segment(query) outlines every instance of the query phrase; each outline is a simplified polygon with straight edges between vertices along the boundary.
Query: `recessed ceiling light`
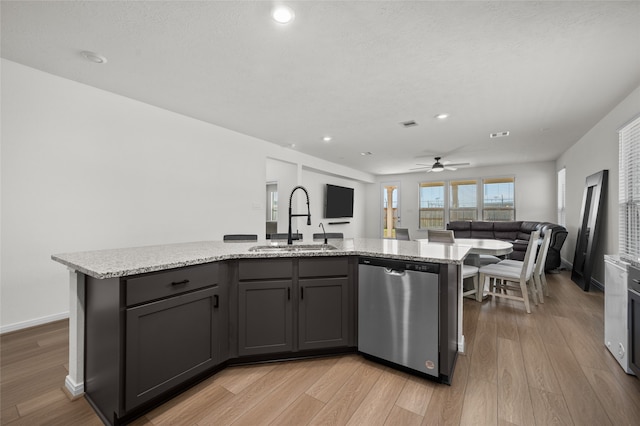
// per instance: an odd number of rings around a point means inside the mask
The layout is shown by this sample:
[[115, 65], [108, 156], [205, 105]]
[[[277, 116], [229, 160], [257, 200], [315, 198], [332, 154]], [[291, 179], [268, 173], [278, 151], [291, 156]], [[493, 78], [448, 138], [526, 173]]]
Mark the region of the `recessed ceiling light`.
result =
[[440, 120], [443, 120], [449, 117], [449, 114], [447, 113], [441, 113], [437, 115], [434, 117]]
[[272, 16], [275, 21], [282, 24], [287, 24], [294, 20], [295, 15], [292, 9], [286, 6], [281, 5], [276, 7], [272, 12]]
[[367, 156], [372, 155], [372, 152], [368, 152], [369, 151], [365, 152], [361, 152], [362, 157], [363, 156]]
[[324, 142], [330, 142], [332, 139], [332, 137], [330, 136], [324, 136], [323, 139]]
[[85, 59], [94, 63], [101, 64], [103, 64], [107, 62], [107, 58], [94, 52], [86, 51], [82, 51], [81, 54]]

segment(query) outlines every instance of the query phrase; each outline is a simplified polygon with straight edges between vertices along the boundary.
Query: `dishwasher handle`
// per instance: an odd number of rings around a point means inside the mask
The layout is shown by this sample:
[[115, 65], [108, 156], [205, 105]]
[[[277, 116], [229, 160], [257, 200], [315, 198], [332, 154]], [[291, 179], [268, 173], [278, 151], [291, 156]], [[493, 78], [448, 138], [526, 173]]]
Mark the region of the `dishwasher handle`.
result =
[[393, 276], [397, 276], [401, 277], [406, 275], [406, 271], [404, 270], [399, 270], [386, 267], [384, 269], [385, 274]]

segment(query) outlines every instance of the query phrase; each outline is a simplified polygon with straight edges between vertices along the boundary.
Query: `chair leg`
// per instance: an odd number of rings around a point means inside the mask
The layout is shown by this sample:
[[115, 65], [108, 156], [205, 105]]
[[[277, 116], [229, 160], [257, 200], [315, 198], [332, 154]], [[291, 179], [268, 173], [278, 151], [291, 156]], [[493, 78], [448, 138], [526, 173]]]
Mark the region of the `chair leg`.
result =
[[520, 282], [520, 287], [525, 306], [527, 313], [531, 313], [529, 300], [528, 293], [527, 285], [526, 281], [525, 281], [521, 279]]
[[545, 272], [543, 271], [541, 275], [540, 275], [542, 286], [544, 289], [545, 296], [549, 296], [549, 292], [548, 285]]
[[537, 285], [534, 277], [533, 274], [529, 281], [527, 281], [527, 286], [530, 290], [531, 292], [531, 296], [532, 300], [535, 305], [538, 305], [538, 298], [539, 300], [537, 289]]
[[481, 302], [482, 302], [482, 299], [487, 278], [484, 274], [480, 274], [479, 282], [476, 293], [476, 301]]
[[[479, 288], [479, 281], [478, 274], [477, 274], [473, 276], [473, 283], [476, 297], [476, 301], [478, 297], [478, 293], [482, 293], [482, 292]], [[482, 295], [481, 298], [482, 300]]]
[[544, 291], [543, 287], [542, 278], [543, 274], [539, 275], [535, 275], [534, 277], [537, 290], [537, 294], [540, 302], [542, 304], [544, 304]]

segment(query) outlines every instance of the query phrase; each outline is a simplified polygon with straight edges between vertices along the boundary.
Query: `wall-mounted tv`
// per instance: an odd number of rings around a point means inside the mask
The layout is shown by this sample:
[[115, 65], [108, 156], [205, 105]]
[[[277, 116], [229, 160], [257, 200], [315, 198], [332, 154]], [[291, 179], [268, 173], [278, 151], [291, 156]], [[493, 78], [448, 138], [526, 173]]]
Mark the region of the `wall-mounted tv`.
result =
[[325, 218], [349, 218], [353, 217], [354, 189], [335, 185], [327, 184], [326, 186], [325, 201]]

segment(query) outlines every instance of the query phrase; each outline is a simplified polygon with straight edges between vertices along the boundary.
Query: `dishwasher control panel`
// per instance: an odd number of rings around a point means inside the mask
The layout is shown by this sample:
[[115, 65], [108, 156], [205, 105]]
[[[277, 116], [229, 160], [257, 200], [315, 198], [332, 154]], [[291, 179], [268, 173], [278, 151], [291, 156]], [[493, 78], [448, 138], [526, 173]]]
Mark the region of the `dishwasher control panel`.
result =
[[397, 260], [361, 257], [359, 261], [360, 264], [375, 266], [379, 266], [401, 271], [413, 271], [438, 274], [440, 270], [440, 264], [432, 263], [426, 263]]

